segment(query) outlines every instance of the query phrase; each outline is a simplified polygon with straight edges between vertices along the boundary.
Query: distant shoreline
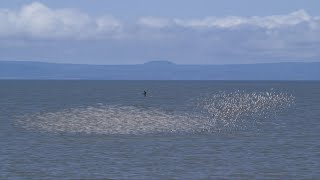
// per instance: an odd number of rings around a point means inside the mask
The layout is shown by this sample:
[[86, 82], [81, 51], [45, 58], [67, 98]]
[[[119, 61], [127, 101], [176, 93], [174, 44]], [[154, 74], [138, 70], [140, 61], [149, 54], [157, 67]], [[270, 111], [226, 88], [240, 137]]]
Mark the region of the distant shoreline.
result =
[[301, 63], [303, 62], [281, 63], [246, 64], [214, 65], [183, 65], [177, 64], [167, 61], [156, 61], [143, 64], [129, 65], [96, 65], [74, 64], [66, 64], [39, 62], [19, 61], [0, 61], [0, 79], [17, 80], [218, 80], [222, 81], [231, 80], [260, 80], [269, 81], [280, 80], [284, 81], [289, 80], [291, 81], [320, 80], [320, 62]]

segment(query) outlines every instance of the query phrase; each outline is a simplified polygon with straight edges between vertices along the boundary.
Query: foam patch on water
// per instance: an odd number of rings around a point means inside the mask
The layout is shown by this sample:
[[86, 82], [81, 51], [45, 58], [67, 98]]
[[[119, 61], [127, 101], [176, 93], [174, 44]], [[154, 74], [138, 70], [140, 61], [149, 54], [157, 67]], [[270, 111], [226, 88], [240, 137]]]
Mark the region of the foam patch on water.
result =
[[[268, 92], [250, 93], [237, 91], [229, 93], [222, 92], [206, 96], [197, 100], [197, 104], [191, 112], [166, 111], [154, 108], [144, 108], [132, 106], [100, 105], [81, 108], [72, 108], [54, 112], [49, 112], [30, 114], [25, 115], [19, 118], [18, 123], [24, 127], [30, 129], [37, 129], [49, 132], [77, 133], [94, 134], [132, 134], [181, 133], [212, 132], [243, 126], [270, 116], [270, 114], [275, 114], [289, 107], [294, 102], [294, 97], [283, 93]], [[200, 108], [200, 113], [196, 110]]]

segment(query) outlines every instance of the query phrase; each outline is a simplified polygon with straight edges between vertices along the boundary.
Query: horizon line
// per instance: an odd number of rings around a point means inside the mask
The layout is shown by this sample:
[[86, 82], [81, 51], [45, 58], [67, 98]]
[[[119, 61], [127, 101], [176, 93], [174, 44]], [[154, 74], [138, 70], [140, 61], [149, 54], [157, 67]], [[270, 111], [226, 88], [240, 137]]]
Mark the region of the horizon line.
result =
[[[162, 60], [148, 61], [143, 63], [137, 64], [96, 64], [80, 63], [56, 62], [40, 61], [26, 60], [28, 61], [18, 60], [0, 60], [0, 64], [2, 62], [9, 62], [24, 63], [22, 62], [29, 63], [37, 63], [52, 64], [71, 65], [79, 65], [98, 66], [120, 66], [139, 65], [149, 65], [152, 63], [157, 63], [160, 65], [164, 65], [166, 63], [165, 65], [169, 66], [173, 66], [186, 65], [186, 66], [191, 65], [201, 66], [204, 65], [222, 66], [233, 65], [254, 65], [273, 64], [288, 64], [286, 63], [295, 64], [305, 64], [316, 63], [320, 63], [320, 62], [315, 61], [305, 62], [290, 61], [276, 62], [271, 62], [251, 63], [242, 63], [236, 64], [238, 63], [222, 64], [178, 64], [172, 61]], [[155, 65], [157, 64], [152, 64]]]

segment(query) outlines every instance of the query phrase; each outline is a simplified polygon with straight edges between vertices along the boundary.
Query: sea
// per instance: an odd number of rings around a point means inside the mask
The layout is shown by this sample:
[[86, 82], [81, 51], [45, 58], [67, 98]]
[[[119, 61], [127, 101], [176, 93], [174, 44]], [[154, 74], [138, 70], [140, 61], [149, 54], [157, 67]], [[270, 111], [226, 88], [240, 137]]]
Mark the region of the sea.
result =
[[[0, 179], [320, 179], [320, 81], [116, 81], [54, 80], [0, 80]], [[147, 91], [147, 97], [142, 93]]]

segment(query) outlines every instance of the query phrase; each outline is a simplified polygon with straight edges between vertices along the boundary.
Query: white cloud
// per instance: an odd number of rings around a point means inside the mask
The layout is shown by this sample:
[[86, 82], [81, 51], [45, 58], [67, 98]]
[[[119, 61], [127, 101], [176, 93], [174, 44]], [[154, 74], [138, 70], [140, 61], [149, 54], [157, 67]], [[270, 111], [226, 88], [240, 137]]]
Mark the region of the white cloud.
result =
[[72, 9], [59, 9], [57, 10], [51, 9], [40, 3], [35, 2], [21, 8], [21, 9], [17, 11], [1, 9], [0, 12], [0, 18], [1, 22], [0, 27], [0, 37], [10, 37], [12, 36], [33, 38], [48, 39], [66, 38], [81, 39], [103, 36], [110, 33], [117, 33], [121, 27], [121, 23], [114, 18], [106, 16], [106, 17], [93, 18], [86, 14]]
[[310, 23], [318, 19], [316, 17], [312, 18], [308, 13], [303, 10], [299, 10], [292, 13], [285, 15], [277, 15], [261, 17], [256, 16], [250, 17], [240, 17], [236, 16], [220, 17], [208, 17], [201, 19], [174, 19], [174, 23], [179, 26], [193, 28], [234, 28], [244, 26], [250, 26], [268, 29], [272, 29], [286, 27], [294, 26], [303, 23]]
[[[285, 15], [276, 15], [260, 17], [259, 16], [247, 17], [232, 16], [224, 17], [208, 17], [200, 19], [181, 19], [177, 18], [171, 19], [166, 19], [148, 18], [144, 23], [140, 23], [141, 26], [150, 27], [163, 31], [152, 30], [150, 34], [159, 33], [171, 34], [171, 36], [156, 36], [159, 37], [170, 37], [169, 42], [176, 43], [178, 41], [186, 47], [192, 46], [194, 48], [187, 51], [197, 51], [198, 54], [203, 53], [200, 55], [208, 54], [215, 58], [227, 59], [238, 58], [265, 59], [274, 59], [281, 58], [281, 60], [300, 59], [308, 58], [315, 59], [320, 58], [320, 53], [317, 52], [317, 48], [320, 48], [320, 22], [319, 17], [313, 17], [303, 10], [299, 10]], [[172, 40], [173, 36], [177, 39]]]
[[138, 20], [138, 24], [140, 24], [140, 25], [149, 27], [154, 28], [164, 28], [169, 27], [173, 25], [171, 20], [170, 19], [154, 17], [143, 17]]
[[[51, 39], [67, 38], [78, 39], [98, 38], [126, 36], [126, 37], [135, 36], [136, 33], [148, 28], [151, 36], [153, 30], [159, 33], [158, 29], [171, 29], [172, 31], [166, 31], [162, 33], [171, 33], [176, 29], [183, 28], [193, 30], [203, 29], [204, 30], [227, 29], [248, 28], [259, 28], [267, 30], [271, 30], [285, 28], [294, 28], [299, 25], [303, 24], [307, 24], [309, 29], [318, 30], [320, 25], [320, 17], [313, 17], [303, 10], [299, 10], [286, 15], [277, 15], [261, 17], [256, 16], [250, 17], [240, 17], [236, 16], [220, 17], [208, 17], [200, 19], [159, 18], [150, 16], [142, 17], [135, 22], [123, 22], [111, 16], [93, 17], [85, 13], [72, 9], [52, 9], [38, 2], [35, 2], [25, 6], [18, 10], [14, 10], [0, 9], [0, 37], [21, 37]], [[137, 24], [139, 28], [130, 28]]]
[[[75, 55], [87, 52], [91, 48], [94, 55], [103, 57], [116, 58], [121, 55], [121, 59], [132, 58], [148, 60], [159, 57], [191, 62], [192, 58], [207, 63], [214, 61], [219, 61], [226, 64], [228, 59], [289, 59], [309, 58], [313, 59], [320, 58], [320, 35], [320, 17], [312, 16], [302, 9], [288, 14], [280, 15], [262, 16], [242, 17], [238, 16], [194, 18], [189, 19], [175, 18], [166, 18], [147, 16], [131, 21], [120, 20], [112, 16], [106, 16], [94, 17], [86, 13], [73, 9], [52, 9], [41, 3], [35, 2], [16, 10], [8, 9], [0, 9], [0, 47], [10, 47], [21, 46], [26, 47], [35, 45], [31, 43], [41, 43], [41, 47], [46, 45], [51, 46], [47, 40], [83, 40], [75, 43], [79, 48], [73, 51]], [[97, 39], [95, 47], [86, 47], [86, 40]], [[66, 47], [63, 41], [54, 41], [56, 47]], [[2, 55], [10, 52], [1, 51], [0, 58], [8, 56]], [[109, 49], [109, 51], [98, 51], [99, 47]], [[52, 57], [58, 56], [56, 52]]]

